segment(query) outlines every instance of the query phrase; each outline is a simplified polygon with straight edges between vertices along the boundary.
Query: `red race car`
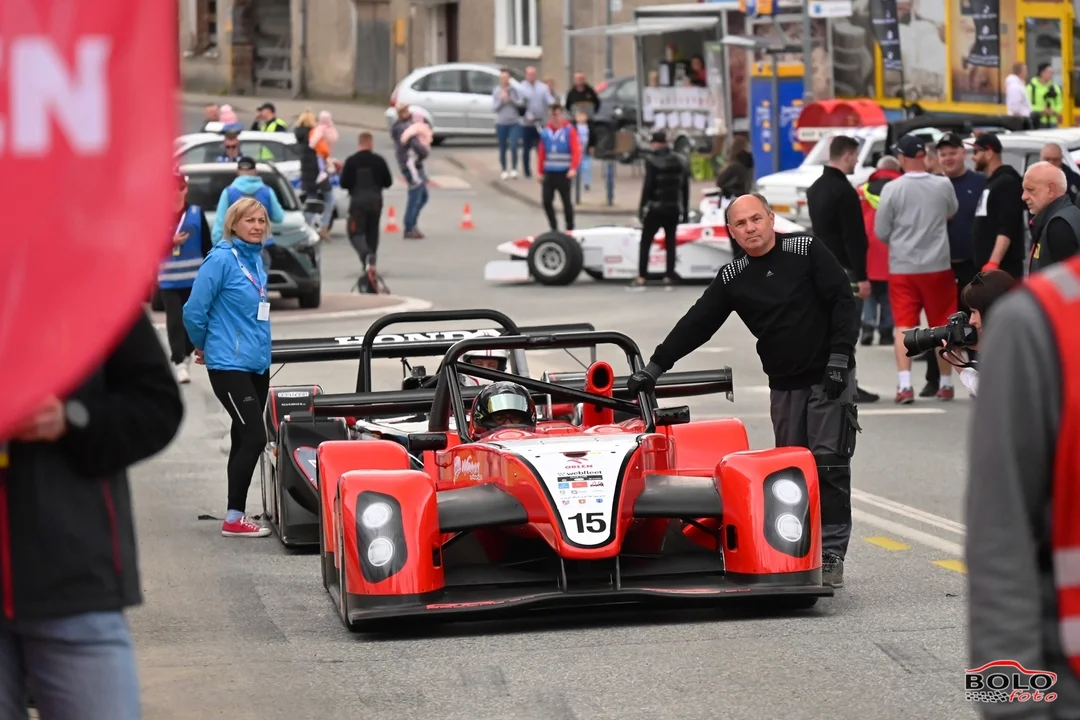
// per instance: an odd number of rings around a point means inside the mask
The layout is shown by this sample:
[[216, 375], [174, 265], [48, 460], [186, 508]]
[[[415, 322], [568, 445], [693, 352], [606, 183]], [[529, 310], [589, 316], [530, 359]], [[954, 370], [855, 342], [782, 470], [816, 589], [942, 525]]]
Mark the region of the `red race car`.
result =
[[[593, 362], [582, 381], [561, 384], [470, 366], [466, 372], [493, 382], [516, 384], [538, 407], [582, 403], [581, 423], [542, 420], [526, 428], [501, 428], [477, 437], [474, 417], [451, 430], [450, 418], [470, 418], [470, 402], [486, 388], [460, 385], [461, 358], [473, 350], [562, 349], [614, 344], [623, 350], [633, 372], [645, 366], [634, 340], [619, 332], [592, 332], [465, 338], [446, 352], [435, 388], [390, 392], [315, 396], [312, 407], [316, 417], [396, 415], [429, 411], [428, 432], [367, 441], [325, 441], [317, 447], [322, 582], [336, 602], [345, 625], [353, 631], [391, 630], [395, 619], [477, 616], [519, 609], [629, 603], [696, 603], [734, 597], [769, 596], [792, 608], [807, 608], [834, 591], [822, 585], [819, 492], [815, 461], [808, 449], [787, 447], [750, 452], [746, 429], [739, 419], [691, 420], [688, 406], [658, 410], [656, 399], [732, 392], [731, 370], [664, 374], [655, 391], [630, 398], [626, 377], [616, 377], [608, 362]], [[423, 470], [411, 462], [410, 454], [423, 459]], [[614, 412], [633, 418], [615, 423]]]

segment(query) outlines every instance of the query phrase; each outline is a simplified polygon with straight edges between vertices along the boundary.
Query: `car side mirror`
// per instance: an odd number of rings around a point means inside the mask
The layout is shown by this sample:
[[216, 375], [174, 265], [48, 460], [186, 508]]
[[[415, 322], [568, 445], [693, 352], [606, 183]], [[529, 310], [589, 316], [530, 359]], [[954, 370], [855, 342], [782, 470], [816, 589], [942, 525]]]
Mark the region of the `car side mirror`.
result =
[[441, 451], [446, 449], [448, 445], [448, 440], [446, 434], [442, 433], [411, 433], [408, 437], [408, 449], [414, 453], [418, 453], [426, 451]]
[[690, 410], [686, 405], [677, 407], [657, 409], [654, 413], [656, 427], [660, 427], [681, 424], [686, 424], [691, 421]]

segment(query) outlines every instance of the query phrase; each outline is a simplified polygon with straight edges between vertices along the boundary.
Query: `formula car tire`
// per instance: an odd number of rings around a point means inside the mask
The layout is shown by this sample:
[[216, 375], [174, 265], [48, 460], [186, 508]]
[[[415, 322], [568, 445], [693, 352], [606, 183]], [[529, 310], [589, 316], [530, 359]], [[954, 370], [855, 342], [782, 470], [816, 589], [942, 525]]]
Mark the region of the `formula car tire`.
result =
[[571, 284], [582, 273], [584, 260], [580, 242], [565, 233], [550, 231], [537, 236], [530, 247], [527, 260], [530, 273], [540, 284], [550, 286], [563, 286]]
[[300, 308], [305, 309], [317, 309], [321, 304], [321, 285], [308, 292], [302, 293], [297, 296]]

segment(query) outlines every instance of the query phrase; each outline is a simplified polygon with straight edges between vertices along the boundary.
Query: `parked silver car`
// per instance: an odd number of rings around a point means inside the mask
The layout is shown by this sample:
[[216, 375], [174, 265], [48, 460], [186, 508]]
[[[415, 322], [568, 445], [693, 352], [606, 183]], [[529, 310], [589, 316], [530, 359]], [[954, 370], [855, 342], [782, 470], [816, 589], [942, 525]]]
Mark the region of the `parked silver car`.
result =
[[[385, 113], [388, 129], [397, 121], [397, 107], [406, 103], [412, 112], [420, 112], [433, 130], [435, 145], [451, 137], [495, 138], [495, 114], [492, 102], [492, 95], [499, 79], [500, 65], [484, 63], [448, 63], [418, 69], [412, 72], [399, 83], [391, 95], [390, 104]], [[510, 68], [511, 83], [515, 86], [524, 81], [524, 75], [518, 70]]]

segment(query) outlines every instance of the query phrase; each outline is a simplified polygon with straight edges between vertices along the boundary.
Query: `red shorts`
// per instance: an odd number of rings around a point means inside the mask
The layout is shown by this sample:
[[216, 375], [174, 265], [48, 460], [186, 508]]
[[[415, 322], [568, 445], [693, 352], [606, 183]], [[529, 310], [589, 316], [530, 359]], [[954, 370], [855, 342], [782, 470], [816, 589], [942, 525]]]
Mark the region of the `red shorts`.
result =
[[932, 327], [945, 324], [949, 316], [957, 311], [957, 282], [953, 271], [951, 269], [938, 272], [904, 275], [889, 275], [889, 297], [894, 324], [897, 329], [910, 329], [920, 326], [920, 313], [925, 311], [928, 325]]

